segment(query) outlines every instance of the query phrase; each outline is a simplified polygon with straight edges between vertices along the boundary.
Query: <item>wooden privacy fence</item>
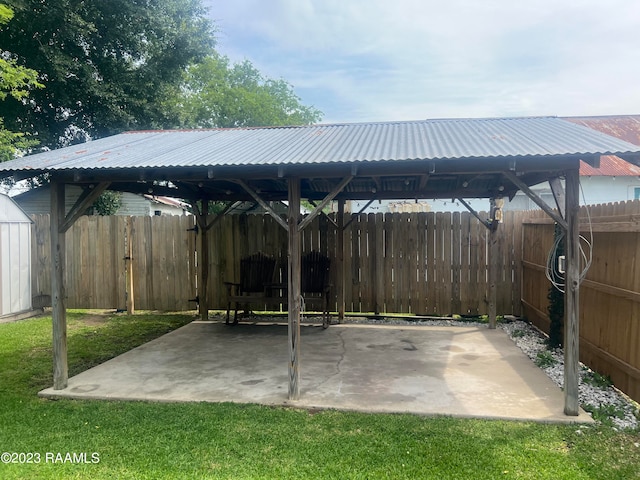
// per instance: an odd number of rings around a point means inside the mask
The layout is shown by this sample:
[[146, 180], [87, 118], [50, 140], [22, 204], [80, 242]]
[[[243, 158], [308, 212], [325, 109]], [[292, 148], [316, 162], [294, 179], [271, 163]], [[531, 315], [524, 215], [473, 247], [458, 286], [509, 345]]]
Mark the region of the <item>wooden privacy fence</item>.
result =
[[[359, 312], [409, 313], [439, 315], [458, 314], [471, 315], [486, 314], [488, 310], [488, 230], [469, 213], [396, 213], [345, 215], [344, 259], [346, 311]], [[193, 217], [82, 217], [66, 234], [67, 257], [66, 282], [67, 308], [124, 308], [127, 295], [126, 269], [131, 263], [135, 306], [139, 309], [182, 310], [195, 308], [195, 303], [189, 302], [197, 293], [197, 261], [195, 223]], [[238, 281], [240, 257], [259, 251], [276, 256], [279, 281], [285, 280], [287, 257], [287, 233], [269, 215], [227, 215], [209, 233], [209, 295], [211, 309], [226, 309], [226, 291], [223, 281]], [[507, 211], [498, 235], [498, 287], [497, 314], [520, 314], [520, 214]], [[331, 284], [338, 285], [337, 228], [325, 217], [318, 217], [301, 233], [302, 252], [320, 251], [332, 258]], [[45, 296], [50, 293], [48, 216], [35, 216], [33, 243], [33, 293]], [[335, 287], [332, 292], [331, 309], [337, 310]]]
[[[580, 359], [599, 373], [610, 376], [616, 386], [636, 400], [640, 400], [640, 201], [602, 205], [589, 207], [593, 234], [593, 261], [580, 290]], [[545, 267], [548, 253], [554, 241], [554, 223], [540, 212], [529, 212], [523, 223], [523, 272], [522, 303], [525, 316], [544, 331], [549, 332], [549, 322], [547, 314], [549, 281], [545, 278]], [[590, 239], [587, 210], [584, 206], [581, 210], [581, 234]]]
[[[395, 213], [345, 215], [344, 259], [346, 311], [363, 312], [410, 313], [436, 315], [459, 314], [486, 314], [488, 309], [487, 255], [489, 231], [470, 214], [466, 213]], [[211, 234], [210, 251], [211, 274], [209, 295], [213, 306], [225, 306], [224, 280], [237, 280], [239, 276], [239, 257], [259, 251], [276, 256], [280, 280], [285, 280], [287, 261], [287, 233], [270, 217], [265, 215], [233, 216], [223, 218]], [[497, 308], [499, 314], [519, 314], [519, 252], [521, 240], [519, 214], [507, 213], [499, 234], [499, 254], [497, 260], [499, 274]], [[337, 229], [326, 217], [318, 217], [302, 233], [302, 254], [316, 249], [333, 259], [330, 275], [332, 285], [338, 285], [337, 250]], [[337, 309], [335, 288], [332, 294], [332, 311]]]
[[[164, 217], [82, 216], [66, 234], [66, 255], [67, 263], [65, 271], [66, 301], [67, 308], [126, 308], [127, 290], [126, 274], [128, 266], [132, 265], [135, 306], [139, 309], [176, 310], [193, 309], [195, 304], [188, 301], [196, 296], [195, 255], [195, 235], [187, 230], [194, 227], [194, 217], [180, 216]], [[35, 215], [32, 234], [32, 290], [36, 303], [46, 303], [51, 291], [50, 263], [50, 236], [48, 215]]]

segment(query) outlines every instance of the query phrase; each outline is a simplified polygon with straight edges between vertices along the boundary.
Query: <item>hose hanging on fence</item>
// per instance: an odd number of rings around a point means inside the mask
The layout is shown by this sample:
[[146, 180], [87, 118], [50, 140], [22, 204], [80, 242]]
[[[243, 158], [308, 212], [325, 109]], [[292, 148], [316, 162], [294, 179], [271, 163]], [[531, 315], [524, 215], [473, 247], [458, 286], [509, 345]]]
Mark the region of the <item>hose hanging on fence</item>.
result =
[[[558, 235], [548, 255], [545, 273], [547, 278], [558, 291], [565, 293], [565, 279], [564, 272], [559, 272], [558, 265], [559, 258], [558, 251], [567, 234], [562, 228], [560, 236]], [[584, 193], [580, 182], [580, 189], [583, 199], [587, 216], [589, 229], [589, 239], [582, 235], [579, 236], [579, 249], [581, 262], [584, 266], [579, 275], [578, 282], [581, 283], [585, 277], [591, 265], [593, 257], [593, 235], [592, 222], [589, 209], [586, 205]]]

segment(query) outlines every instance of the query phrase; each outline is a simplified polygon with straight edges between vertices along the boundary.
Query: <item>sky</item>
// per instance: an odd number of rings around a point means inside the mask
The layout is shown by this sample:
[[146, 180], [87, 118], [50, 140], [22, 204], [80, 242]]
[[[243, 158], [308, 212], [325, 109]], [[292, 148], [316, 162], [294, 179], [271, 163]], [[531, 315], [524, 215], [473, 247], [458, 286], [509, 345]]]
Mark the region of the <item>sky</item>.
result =
[[550, 115], [567, 116], [640, 114], [640, 2], [636, 0], [218, 0], [203, 0], [217, 28], [217, 50], [236, 62], [248, 59], [267, 77], [289, 81], [305, 105], [312, 105], [323, 111], [323, 123], [412, 120], [441, 118], [470, 118]]

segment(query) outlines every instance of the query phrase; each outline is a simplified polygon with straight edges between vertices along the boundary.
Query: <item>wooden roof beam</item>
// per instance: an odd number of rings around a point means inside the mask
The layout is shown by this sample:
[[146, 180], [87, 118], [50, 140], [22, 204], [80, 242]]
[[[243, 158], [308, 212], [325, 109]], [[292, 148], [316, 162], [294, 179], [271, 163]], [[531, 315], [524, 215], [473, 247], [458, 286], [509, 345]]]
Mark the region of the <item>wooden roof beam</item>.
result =
[[566, 230], [568, 227], [567, 222], [545, 202], [512, 172], [507, 171], [502, 174], [527, 195], [527, 196], [560, 225]]
[[298, 226], [299, 231], [302, 231], [319, 213], [323, 208], [339, 194], [354, 177], [355, 176], [351, 175], [344, 178], [320, 203], [310, 214], [303, 219]]
[[235, 181], [253, 198], [273, 217], [275, 221], [287, 231], [289, 230], [289, 226], [286, 221], [275, 212], [251, 187], [242, 180], [239, 179]]
[[90, 186], [86, 187], [64, 219], [64, 221], [60, 226], [60, 233], [66, 232], [80, 216], [84, 215], [85, 212], [108, 187], [111, 184], [108, 182], [102, 182], [95, 186]]

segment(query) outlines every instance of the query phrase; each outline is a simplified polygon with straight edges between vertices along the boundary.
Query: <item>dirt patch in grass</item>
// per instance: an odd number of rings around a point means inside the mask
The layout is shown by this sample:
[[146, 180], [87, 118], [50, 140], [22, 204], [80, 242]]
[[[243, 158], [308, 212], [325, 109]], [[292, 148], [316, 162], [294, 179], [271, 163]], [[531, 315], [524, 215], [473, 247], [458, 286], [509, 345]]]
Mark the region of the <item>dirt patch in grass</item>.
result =
[[106, 313], [106, 312], [98, 314], [92, 312], [81, 318], [82, 323], [87, 326], [102, 326], [111, 319], [111, 315]]

